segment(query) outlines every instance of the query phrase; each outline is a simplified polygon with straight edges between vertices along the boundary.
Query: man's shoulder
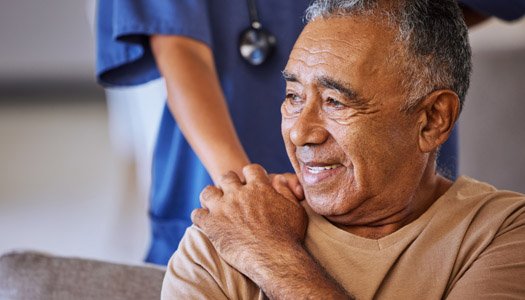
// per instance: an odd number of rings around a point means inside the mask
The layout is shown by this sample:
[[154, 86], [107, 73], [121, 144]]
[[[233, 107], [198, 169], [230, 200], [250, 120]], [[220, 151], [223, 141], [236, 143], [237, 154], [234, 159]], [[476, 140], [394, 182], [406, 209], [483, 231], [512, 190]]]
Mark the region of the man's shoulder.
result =
[[510, 213], [519, 208], [525, 208], [525, 195], [521, 193], [512, 191], [499, 189], [489, 184], [463, 175], [462, 177], [458, 178], [454, 184], [444, 196], [446, 202], [453, 205], [456, 209], [460, 208], [471, 209], [489, 210], [495, 212], [499, 211], [504, 214], [506, 211]]
[[[523, 278], [525, 269], [518, 266], [525, 258], [523, 249], [525, 245], [525, 194], [504, 190], [500, 190], [488, 184], [469, 178], [463, 177], [459, 179], [459, 186], [448, 203], [451, 207], [444, 207], [438, 218], [442, 219], [442, 236], [450, 236], [445, 249], [452, 249], [455, 255], [454, 266], [450, 282], [450, 295], [459, 298], [471, 298], [475, 295], [495, 293], [500, 290], [513, 291], [519, 294], [523, 292], [522, 282], [516, 278]], [[455, 240], [457, 245], [453, 246]]]
[[169, 262], [163, 285], [163, 294], [167, 299], [171, 295], [181, 298], [216, 299], [252, 299], [261, 298], [263, 294], [261, 290], [248, 278], [225, 262], [220, 256], [206, 235], [197, 226], [193, 225], [188, 227], [182, 240], [181, 241], [177, 250], [173, 255]]
[[525, 194], [504, 190], [500, 190], [489, 184], [466, 177], [460, 177], [441, 200], [434, 216], [430, 222], [431, 226], [439, 229], [451, 236], [451, 240], [459, 240], [463, 249], [472, 249], [471, 254], [483, 251], [488, 247], [497, 245], [508, 236], [525, 242]]
[[171, 260], [171, 263], [186, 264], [196, 264], [207, 269], [212, 268], [218, 264], [224, 263], [208, 238], [199, 228], [193, 225], [186, 229], [186, 231], [178, 247]]

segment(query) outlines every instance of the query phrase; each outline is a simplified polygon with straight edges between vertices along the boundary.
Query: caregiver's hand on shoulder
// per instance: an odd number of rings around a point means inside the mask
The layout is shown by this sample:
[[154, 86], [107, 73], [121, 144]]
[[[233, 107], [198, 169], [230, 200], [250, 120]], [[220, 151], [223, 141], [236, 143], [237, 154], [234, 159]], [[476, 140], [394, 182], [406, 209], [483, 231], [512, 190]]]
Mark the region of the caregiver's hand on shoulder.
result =
[[[269, 176], [261, 166], [253, 164], [244, 167], [243, 172], [246, 182], [242, 182], [234, 172], [227, 173], [220, 179], [218, 187], [210, 186], [204, 189], [200, 196], [202, 208], [194, 210], [192, 214], [192, 222], [206, 234], [223, 259], [241, 272], [250, 277], [257, 268], [258, 263], [272, 260], [283, 251], [288, 251], [292, 248], [302, 247], [307, 225], [307, 216], [296, 195], [303, 195], [297, 188], [298, 181], [293, 181], [292, 174]], [[290, 187], [297, 190], [293, 193]]]

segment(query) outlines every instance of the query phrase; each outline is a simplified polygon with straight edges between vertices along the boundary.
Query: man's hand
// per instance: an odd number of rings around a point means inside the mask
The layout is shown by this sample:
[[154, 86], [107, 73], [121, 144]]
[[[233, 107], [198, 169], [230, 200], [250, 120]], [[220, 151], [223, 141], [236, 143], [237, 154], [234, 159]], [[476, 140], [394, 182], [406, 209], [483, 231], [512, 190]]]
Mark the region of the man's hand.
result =
[[286, 198], [293, 201], [300, 200], [304, 200], [304, 192], [299, 180], [295, 174], [289, 173], [285, 173], [283, 174], [270, 174], [269, 177], [273, 188], [282, 195]]
[[192, 220], [208, 237], [224, 260], [244, 274], [249, 275], [258, 262], [265, 260], [278, 253], [293, 248], [301, 247], [305, 235], [307, 223], [307, 216], [296, 195], [302, 196], [302, 192], [293, 181], [293, 175], [275, 175], [270, 178], [262, 167], [258, 165], [248, 165], [242, 170], [246, 183], [242, 182], [234, 172], [230, 172], [223, 176], [219, 182], [219, 187], [208, 186], [201, 194], [200, 199], [203, 208], [195, 210], [192, 215]]
[[208, 237], [222, 258], [229, 264], [254, 282], [272, 299], [351, 299], [344, 289], [326, 273], [308, 253], [303, 245], [307, 224], [307, 214], [297, 198], [303, 198], [303, 192], [295, 175], [289, 174], [268, 176], [260, 165], [248, 165], [242, 170], [246, 183], [242, 182], [234, 172], [224, 175], [219, 182], [219, 187], [207, 187], [201, 194], [200, 200], [203, 208], [195, 210], [192, 215], [192, 220]]

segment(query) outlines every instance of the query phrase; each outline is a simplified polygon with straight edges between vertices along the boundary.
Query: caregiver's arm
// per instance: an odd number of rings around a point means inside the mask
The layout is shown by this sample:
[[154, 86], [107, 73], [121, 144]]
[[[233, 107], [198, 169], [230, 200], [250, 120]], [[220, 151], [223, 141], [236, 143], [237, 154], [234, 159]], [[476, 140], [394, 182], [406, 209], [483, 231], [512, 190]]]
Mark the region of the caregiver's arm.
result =
[[152, 51], [159, 69], [165, 79], [168, 93], [168, 106], [182, 132], [190, 145], [202, 162], [214, 181], [218, 182], [220, 176], [231, 169], [241, 176], [242, 167], [248, 164], [249, 160], [239, 140], [229, 113], [225, 99], [220, 86], [214, 63], [213, 55], [210, 48], [205, 44], [190, 38], [170, 35], [155, 35], [150, 38]]

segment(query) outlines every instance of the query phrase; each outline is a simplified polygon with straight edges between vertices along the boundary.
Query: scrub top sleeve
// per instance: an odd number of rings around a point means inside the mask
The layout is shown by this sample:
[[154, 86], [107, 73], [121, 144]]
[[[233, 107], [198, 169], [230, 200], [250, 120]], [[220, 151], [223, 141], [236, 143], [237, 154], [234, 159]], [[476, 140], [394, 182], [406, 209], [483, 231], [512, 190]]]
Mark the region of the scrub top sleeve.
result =
[[97, 46], [96, 53], [97, 57], [96, 74], [98, 82], [105, 86], [130, 86], [144, 83], [160, 77], [149, 43], [149, 36], [155, 34], [180, 35], [192, 38], [211, 46], [211, 36], [208, 11], [208, 0], [99, 0], [97, 8]]
[[503, 20], [510, 21], [516, 20], [525, 15], [525, 0], [461, 0], [459, 2], [465, 5], [478, 12], [487, 16], [494, 16], [498, 18]]

